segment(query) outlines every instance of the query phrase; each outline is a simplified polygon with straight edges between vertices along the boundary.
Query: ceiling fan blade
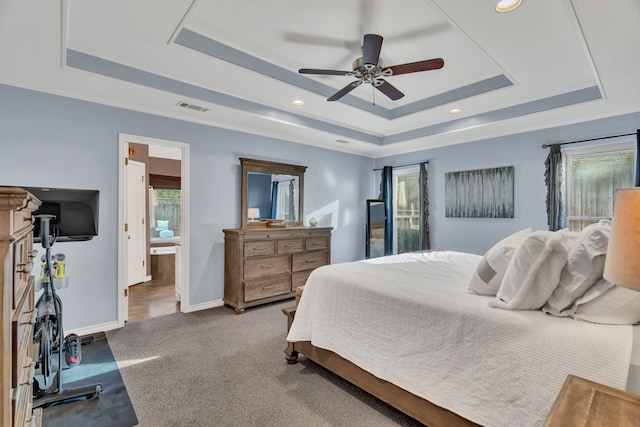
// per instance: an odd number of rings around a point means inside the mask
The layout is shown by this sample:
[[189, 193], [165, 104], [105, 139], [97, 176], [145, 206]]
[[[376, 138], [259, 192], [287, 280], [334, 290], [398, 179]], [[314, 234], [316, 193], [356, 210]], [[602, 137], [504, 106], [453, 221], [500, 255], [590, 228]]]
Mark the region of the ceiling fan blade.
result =
[[439, 69], [444, 66], [444, 61], [441, 57], [432, 59], [420, 61], [398, 65], [387, 67], [382, 71], [391, 70], [393, 75], [405, 74], [410, 73]]
[[374, 34], [367, 34], [364, 36], [362, 61], [363, 64], [371, 64], [376, 65], [378, 64], [383, 38], [382, 36]]
[[362, 81], [358, 80], [356, 80], [345, 87], [326, 100], [329, 101], [334, 101], [338, 100], [361, 84], [362, 84]]
[[403, 97], [405, 95], [392, 85], [383, 79], [379, 79], [376, 81], [382, 81], [382, 83], [378, 85], [374, 85], [374, 86], [392, 100], [397, 100]]
[[343, 76], [347, 75], [353, 71], [330, 70], [318, 69], [308, 69], [304, 68], [299, 70], [300, 75], [301, 74], [308, 74], [329, 75], [334, 75]]

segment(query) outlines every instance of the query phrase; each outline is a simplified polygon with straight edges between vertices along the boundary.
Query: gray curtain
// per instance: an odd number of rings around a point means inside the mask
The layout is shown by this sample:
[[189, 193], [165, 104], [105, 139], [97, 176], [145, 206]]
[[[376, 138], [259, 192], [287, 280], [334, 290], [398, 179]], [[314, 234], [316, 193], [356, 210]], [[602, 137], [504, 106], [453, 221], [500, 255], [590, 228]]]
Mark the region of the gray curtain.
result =
[[421, 211], [421, 221], [420, 246], [422, 250], [429, 250], [430, 248], [429, 223], [428, 225], [429, 209], [428, 184], [428, 176], [426, 168], [427, 162], [420, 163], [419, 180], [420, 191]]
[[392, 166], [384, 166], [382, 170], [382, 176], [380, 186], [380, 193], [378, 198], [384, 200], [386, 209], [385, 230], [385, 255], [389, 255], [393, 254], [393, 193], [392, 170]]
[[277, 181], [273, 181], [272, 183], [271, 200], [271, 212], [269, 218], [273, 219], [277, 218], [278, 194], [279, 190], [279, 186]]
[[295, 189], [294, 180], [290, 180], [289, 183], [289, 209], [288, 207], [289, 213], [289, 217], [288, 219], [293, 221], [300, 220], [299, 218], [296, 218], [296, 213], [294, 201], [295, 201]]
[[564, 228], [564, 214], [565, 210], [563, 189], [564, 185], [564, 176], [562, 156], [559, 144], [550, 145], [550, 150], [545, 162], [545, 182], [547, 189], [546, 204], [549, 230], [554, 231]]

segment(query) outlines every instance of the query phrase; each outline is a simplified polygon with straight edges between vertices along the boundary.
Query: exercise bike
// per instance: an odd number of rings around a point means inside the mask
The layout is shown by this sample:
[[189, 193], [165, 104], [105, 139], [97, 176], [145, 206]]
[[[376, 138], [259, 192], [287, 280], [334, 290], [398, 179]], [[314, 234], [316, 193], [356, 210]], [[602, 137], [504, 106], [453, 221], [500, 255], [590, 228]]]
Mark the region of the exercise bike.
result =
[[[65, 287], [66, 283], [64, 276], [64, 254], [51, 255], [51, 249], [57, 238], [58, 233], [56, 229], [51, 230], [50, 223], [55, 216], [48, 214], [40, 214], [35, 216], [40, 223], [40, 240], [46, 254], [42, 257], [42, 272], [39, 278], [37, 288], [41, 287], [43, 292], [36, 302], [36, 309], [37, 315], [34, 327], [34, 342], [36, 350], [36, 371], [33, 384], [33, 408], [46, 407], [56, 404], [71, 402], [83, 397], [88, 399], [100, 396], [102, 385], [98, 383], [71, 389], [62, 389], [63, 355], [66, 346], [67, 352], [67, 363], [69, 367], [80, 362], [79, 342], [74, 335], [72, 343], [64, 338], [62, 322], [62, 302], [55, 290]], [[57, 363], [54, 363], [54, 356], [57, 351]], [[72, 349], [71, 345], [78, 345]]]

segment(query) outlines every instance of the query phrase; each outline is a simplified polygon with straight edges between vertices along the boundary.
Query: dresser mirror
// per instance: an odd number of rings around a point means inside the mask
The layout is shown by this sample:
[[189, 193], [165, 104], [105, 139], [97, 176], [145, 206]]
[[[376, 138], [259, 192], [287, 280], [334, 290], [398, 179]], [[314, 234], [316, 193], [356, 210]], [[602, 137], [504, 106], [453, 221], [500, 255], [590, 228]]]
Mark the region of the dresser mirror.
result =
[[241, 219], [241, 228], [266, 220], [280, 220], [288, 226], [298, 226], [302, 224], [303, 208], [304, 174], [307, 166], [302, 166], [252, 159], [240, 158], [242, 170]]

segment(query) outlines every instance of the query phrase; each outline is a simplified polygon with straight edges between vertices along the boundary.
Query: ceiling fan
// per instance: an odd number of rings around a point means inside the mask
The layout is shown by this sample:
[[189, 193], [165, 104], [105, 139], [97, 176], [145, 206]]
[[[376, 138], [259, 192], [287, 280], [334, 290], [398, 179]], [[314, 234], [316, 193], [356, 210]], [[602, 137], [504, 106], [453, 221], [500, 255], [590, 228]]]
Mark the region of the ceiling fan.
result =
[[385, 67], [378, 63], [383, 40], [382, 36], [374, 34], [365, 34], [362, 47], [362, 57], [356, 59], [353, 63], [352, 71], [313, 69], [304, 68], [299, 70], [300, 74], [335, 75], [354, 77], [357, 79], [327, 99], [327, 101], [336, 101], [363, 83], [369, 83], [392, 100], [397, 100], [405, 96], [402, 92], [386, 81], [383, 77], [439, 69], [444, 66], [444, 59], [438, 58]]

